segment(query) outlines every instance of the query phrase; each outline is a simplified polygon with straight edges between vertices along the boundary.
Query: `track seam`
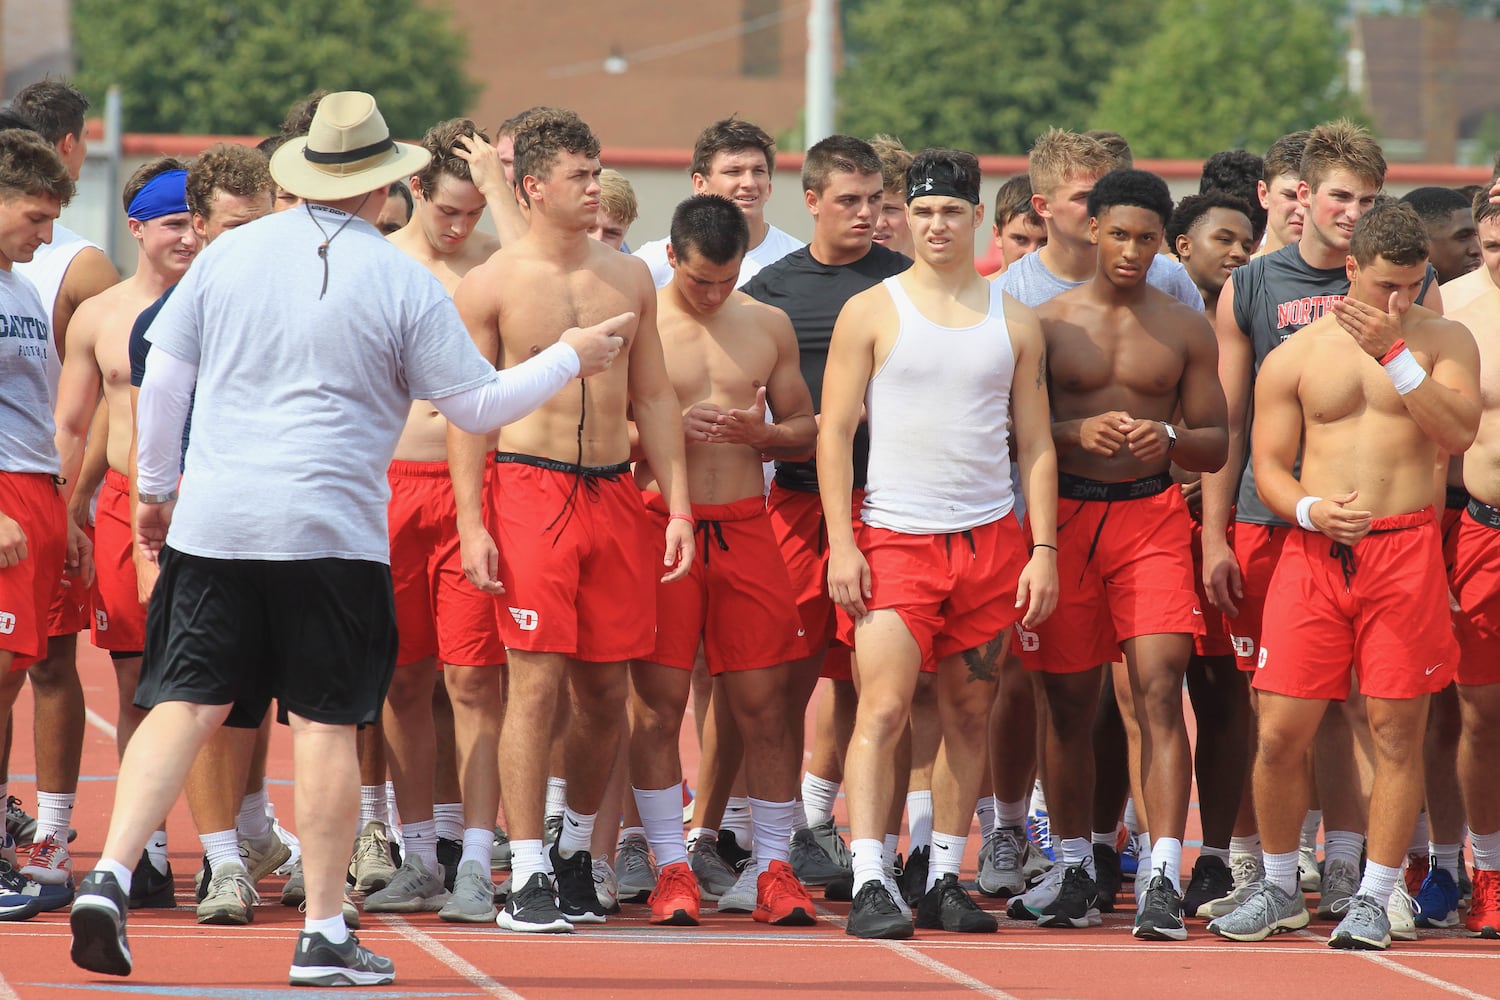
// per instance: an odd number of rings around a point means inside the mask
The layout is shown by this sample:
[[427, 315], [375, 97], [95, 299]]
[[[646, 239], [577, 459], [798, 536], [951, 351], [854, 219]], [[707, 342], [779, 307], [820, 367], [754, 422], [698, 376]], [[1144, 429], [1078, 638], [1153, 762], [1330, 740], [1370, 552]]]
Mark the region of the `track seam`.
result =
[[436, 939], [398, 916], [382, 915], [381, 922], [407, 941], [411, 942], [486, 993], [501, 1000], [525, 1000], [522, 996], [491, 977]]

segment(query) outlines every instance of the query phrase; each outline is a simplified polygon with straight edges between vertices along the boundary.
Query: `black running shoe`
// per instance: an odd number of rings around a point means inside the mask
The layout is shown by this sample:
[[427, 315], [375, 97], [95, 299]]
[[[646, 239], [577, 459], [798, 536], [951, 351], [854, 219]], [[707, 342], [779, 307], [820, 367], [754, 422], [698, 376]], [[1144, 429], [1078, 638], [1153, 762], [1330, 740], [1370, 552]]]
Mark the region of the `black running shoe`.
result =
[[129, 900], [129, 909], [152, 908], [176, 908], [173, 875], [169, 864], [166, 873], [159, 872], [149, 858], [147, 853], [143, 851], [139, 861], [133, 872]]
[[734, 870], [739, 871], [753, 858], [753, 852], [745, 849], [738, 844], [735, 832], [731, 830], [719, 830], [717, 838], [717, 851], [721, 858]]
[[1145, 940], [1180, 941], [1186, 939], [1183, 904], [1171, 882], [1161, 873], [1152, 877], [1147, 889], [1143, 906], [1138, 914], [1133, 929], [1133, 935]]
[[461, 861], [463, 850], [462, 841], [439, 837], [437, 841], [437, 858], [442, 867], [445, 890], [453, 892], [457, 870]]
[[956, 874], [949, 873], [942, 876], [927, 893], [922, 896], [916, 908], [915, 926], [926, 929], [940, 929], [952, 932], [969, 933], [991, 933], [997, 931], [998, 923], [992, 915], [979, 908], [959, 882]]
[[[526, 933], [567, 933], [572, 931], [572, 924], [559, 912], [551, 883], [544, 872], [536, 872], [519, 889], [514, 888], [506, 898], [504, 905], [497, 918], [497, 926], [507, 930]], [[590, 874], [590, 889], [593, 881]]]
[[132, 960], [126, 933], [126, 920], [128, 909], [128, 896], [113, 874], [95, 871], [87, 875], [80, 886], [70, 913], [70, 925], [72, 933], [71, 957], [75, 964], [89, 971], [118, 976], [128, 976], [132, 970]]
[[375, 986], [392, 984], [395, 978], [394, 965], [390, 959], [373, 953], [360, 945], [356, 936], [351, 934], [340, 944], [331, 944], [323, 934], [304, 930], [299, 936], [289, 974], [289, 983], [293, 986], [331, 987], [350, 986]]
[[1042, 909], [1037, 918], [1038, 925], [1045, 927], [1060, 927], [1083, 928], [1100, 923], [1100, 910], [1097, 883], [1088, 874], [1083, 864], [1075, 864], [1066, 869], [1056, 898]]
[[926, 884], [929, 870], [930, 847], [924, 846], [912, 850], [910, 856], [905, 861], [897, 881], [904, 900], [911, 906], [917, 906], [926, 893]]
[[1232, 874], [1228, 866], [1219, 858], [1210, 856], [1200, 856], [1194, 866], [1189, 883], [1182, 902], [1184, 913], [1198, 914], [1204, 904], [1221, 899], [1231, 894], [1235, 888]]
[[854, 898], [853, 889], [853, 881], [852, 876], [842, 876], [827, 884], [824, 888], [824, 899], [830, 901], [849, 902]]
[[587, 851], [578, 851], [571, 858], [563, 859], [555, 842], [549, 850], [554, 873], [557, 897], [557, 908], [564, 918], [571, 923], [605, 923], [606, 913], [599, 900], [594, 881], [591, 854]]
[[1092, 844], [1092, 852], [1096, 870], [1095, 883], [1098, 897], [1097, 907], [1100, 912], [1113, 912], [1117, 895], [1121, 887], [1123, 877], [1119, 853], [1108, 844]]
[[846, 926], [846, 933], [852, 936], [868, 939], [899, 940], [912, 937], [914, 932], [911, 919], [901, 910], [881, 880], [872, 879], [862, 884], [854, 899]]

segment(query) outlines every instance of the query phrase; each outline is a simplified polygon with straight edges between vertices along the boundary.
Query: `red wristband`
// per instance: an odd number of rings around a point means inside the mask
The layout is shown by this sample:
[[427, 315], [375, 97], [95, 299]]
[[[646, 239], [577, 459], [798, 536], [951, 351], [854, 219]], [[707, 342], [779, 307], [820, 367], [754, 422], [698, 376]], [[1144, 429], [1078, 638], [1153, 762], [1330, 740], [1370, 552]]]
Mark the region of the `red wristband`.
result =
[[1404, 338], [1398, 338], [1384, 356], [1379, 359], [1379, 363], [1383, 365], [1387, 364], [1391, 361], [1407, 348]]
[[683, 520], [688, 522], [691, 524], [695, 524], [695, 518], [687, 514], [675, 513], [671, 513], [669, 516], [669, 521], [674, 520]]

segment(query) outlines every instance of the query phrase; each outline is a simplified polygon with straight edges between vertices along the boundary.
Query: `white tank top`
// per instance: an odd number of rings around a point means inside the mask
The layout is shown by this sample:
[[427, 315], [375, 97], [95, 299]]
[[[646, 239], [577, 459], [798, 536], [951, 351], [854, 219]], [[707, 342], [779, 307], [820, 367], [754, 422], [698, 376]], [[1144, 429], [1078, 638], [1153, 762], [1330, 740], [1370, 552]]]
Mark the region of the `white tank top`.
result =
[[[45, 307], [50, 328], [56, 301], [67, 271], [75, 257], [86, 248], [100, 249], [98, 245], [64, 226], [54, 223], [52, 241], [39, 247], [31, 261], [14, 265], [15, 271], [27, 277], [36, 288]], [[55, 346], [55, 330], [52, 338]]]
[[897, 276], [882, 281], [895, 305], [898, 318], [897, 338], [886, 360], [870, 380], [866, 394], [870, 448], [868, 482], [862, 517], [866, 524], [908, 534], [941, 534], [976, 527], [1005, 517], [1013, 507], [1008, 440], [1009, 409], [1015, 357], [1004, 315], [1003, 293], [997, 282], [988, 282], [990, 301], [986, 318], [964, 329], [939, 326], [917, 311]]

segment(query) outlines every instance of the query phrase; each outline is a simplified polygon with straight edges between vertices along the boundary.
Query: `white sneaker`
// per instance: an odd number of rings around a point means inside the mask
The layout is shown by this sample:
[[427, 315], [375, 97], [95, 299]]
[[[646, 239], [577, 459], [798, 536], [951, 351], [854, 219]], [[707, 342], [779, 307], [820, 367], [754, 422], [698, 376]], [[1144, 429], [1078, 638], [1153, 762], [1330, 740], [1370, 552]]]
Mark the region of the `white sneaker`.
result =
[[598, 901], [605, 912], [611, 914], [620, 912], [619, 901], [620, 895], [615, 872], [610, 864], [607, 856], [602, 855], [592, 859], [593, 880]]
[[1061, 888], [1065, 866], [1053, 865], [1034, 886], [1021, 895], [1011, 897], [1006, 913], [1013, 919], [1035, 921], [1044, 909], [1055, 901]]
[[1415, 921], [1415, 902], [1406, 890], [1399, 878], [1387, 907], [1387, 916], [1390, 923], [1390, 935], [1394, 940], [1415, 941], [1418, 937]]
[[717, 909], [718, 913], [753, 913], [758, 901], [758, 868], [753, 856], [743, 867], [732, 887], [719, 897]]
[[50, 834], [43, 839], [32, 844], [29, 849], [29, 859], [19, 872], [42, 885], [68, 885], [72, 878], [71, 857], [65, 840]]
[[1322, 877], [1318, 866], [1315, 847], [1310, 845], [1299, 846], [1298, 867], [1299, 887], [1303, 893], [1317, 893], [1321, 890]]
[[1230, 865], [1235, 888], [1229, 895], [1202, 904], [1195, 913], [1198, 918], [1213, 919], [1230, 914], [1254, 895], [1264, 874], [1261, 856], [1246, 853], [1232, 855]]

